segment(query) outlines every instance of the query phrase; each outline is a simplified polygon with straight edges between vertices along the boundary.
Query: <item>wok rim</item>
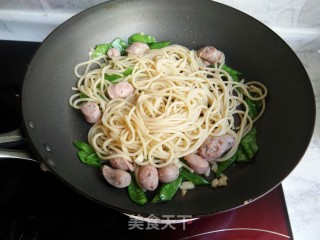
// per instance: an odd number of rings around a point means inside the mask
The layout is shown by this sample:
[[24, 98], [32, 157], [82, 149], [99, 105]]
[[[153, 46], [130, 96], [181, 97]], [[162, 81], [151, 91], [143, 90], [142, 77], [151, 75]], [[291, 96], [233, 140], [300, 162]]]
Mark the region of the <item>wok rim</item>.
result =
[[[312, 85], [305, 68], [295, 53], [287, 43], [271, 29], [267, 26], [251, 16], [241, 11], [226, 5], [216, 2], [212, 2], [208, 0], [201, 1], [203, 2], [210, 2], [210, 4], [223, 6], [223, 8], [227, 8], [242, 14], [244, 16], [248, 17], [257, 24], [262, 25], [267, 31], [271, 31], [276, 39], [287, 46], [287, 51], [290, 52], [291, 56], [295, 56], [295, 61], [299, 63], [301, 70], [307, 79], [306, 83], [312, 90], [312, 94], [313, 103], [309, 112], [312, 116], [311, 128], [309, 127], [308, 139], [304, 139], [305, 143], [305, 147], [300, 153], [299, 160], [296, 160], [295, 164], [291, 165], [287, 172], [280, 177], [278, 177], [278, 183], [272, 187], [257, 194], [252, 199], [248, 199], [249, 203], [253, 202], [267, 194], [279, 185], [296, 167], [300, 162], [308, 147], [312, 138], [313, 133], [315, 126], [316, 111], [315, 108], [315, 96], [313, 90]], [[121, 207], [103, 202], [80, 190], [56, 172], [55, 167], [51, 165], [39, 150], [32, 140], [34, 134], [28, 125], [29, 119], [24, 113], [24, 99], [25, 83], [23, 83], [21, 94], [22, 107], [23, 129], [27, 137], [30, 148], [40, 161], [46, 164], [51, 171], [56, 176], [72, 189], [84, 196], [96, 202], [126, 214], [142, 216], [148, 217], [145, 212], [142, 213], [138, 211], [129, 209], [124, 209]], [[98, 8], [101, 6], [108, 6], [114, 4], [126, 2], [127, 1], [118, 1], [112, 0], [112, 1], [101, 3], [84, 10], [73, 16], [60, 25], [46, 37], [46, 39], [42, 42], [32, 58], [31, 63], [28, 68], [26, 75], [28, 79], [29, 68], [32, 68], [32, 63], [37, 56], [38, 51], [44, 47], [51, 38], [54, 38], [56, 32], [61, 30], [65, 25], [65, 24], [80, 18], [88, 12]], [[232, 210], [248, 204], [243, 202], [240, 205], [239, 202], [230, 208], [222, 209], [220, 211], [205, 213], [207, 212], [199, 212], [195, 214], [190, 217], [200, 217], [212, 215]], [[154, 215], [158, 217], [158, 214]]]

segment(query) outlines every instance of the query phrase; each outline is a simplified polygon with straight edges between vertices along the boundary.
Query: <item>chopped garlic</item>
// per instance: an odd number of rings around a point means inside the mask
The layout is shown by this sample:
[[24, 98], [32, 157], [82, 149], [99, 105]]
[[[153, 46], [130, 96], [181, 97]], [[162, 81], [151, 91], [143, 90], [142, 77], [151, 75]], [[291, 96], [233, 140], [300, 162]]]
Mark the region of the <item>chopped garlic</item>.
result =
[[216, 173], [218, 168], [218, 166], [217, 162], [213, 161], [212, 163], [211, 170]]
[[143, 155], [141, 152], [136, 158], [134, 161], [136, 163], [142, 163], [144, 159]]
[[186, 181], [184, 182], [180, 185], [180, 189], [189, 190], [190, 189], [194, 189], [195, 187], [195, 185], [190, 181]]
[[225, 179], [221, 178], [219, 178], [218, 181], [218, 186], [226, 186], [227, 185], [227, 181]]
[[204, 175], [207, 177], [209, 177], [211, 172], [210, 168], [209, 167], [207, 171]]
[[186, 195], [187, 191], [186, 189], [181, 189], [182, 198], [183, 197]]
[[214, 188], [217, 188], [219, 183], [217, 178], [216, 178], [211, 182], [211, 186]]
[[220, 178], [224, 180], [228, 180], [228, 177], [224, 174], [221, 173], [220, 176]]
[[227, 186], [227, 181], [228, 177], [226, 175], [222, 174], [221, 173], [219, 178], [215, 178], [211, 183], [211, 185], [214, 189], [215, 188], [222, 186]]

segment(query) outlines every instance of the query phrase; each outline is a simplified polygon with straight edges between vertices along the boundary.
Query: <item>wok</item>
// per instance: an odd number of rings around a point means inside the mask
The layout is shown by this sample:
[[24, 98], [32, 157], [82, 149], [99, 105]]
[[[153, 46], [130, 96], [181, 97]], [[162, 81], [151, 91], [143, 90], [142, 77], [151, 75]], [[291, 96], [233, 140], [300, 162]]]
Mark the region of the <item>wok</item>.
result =
[[[280, 184], [301, 160], [309, 144], [313, 131], [315, 120], [315, 98], [309, 78], [302, 64], [288, 45], [270, 29], [255, 19], [233, 8], [207, 0], [139, 0], [135, 1], [119, 0], [104, 3], [85, 10], [68, 20], [51, 33], [43, 42], [32, 59], [25, 76], [22, 89], [22, 113], [23, 117], [22, 128], [33, 157], [26, 155], [17, 156], [17, 152], [7, 150], [3, 151], [7, 157], [34, 158], [43, 163], [60, 179], [74, 190], [98, 203], [125, 213], [145, 217], [152, 215], [161, 218], [169, 215], [173, 218], [206, 216], [239, 207], [262, 196]], [[126, 189], [115, 189], [106, 183], [99, 169], [83, 164], [77, 159], [77, 150], [71, 143], [76, 140], [86, 141], [88, 131], [91, 125], [85, 122], [80, 113], [70, 107], [68, 101], [77, 80], [73, 72], [75, 65], [87, 59], [89, 49], [100, 43], [110, 42], [117, 37], [124, 39], [137, 32], [143, 32], [155, 36], [158, 41], [166, 40], [186, 46], [192, 49], [197, 49], [211, 44], [226, 54], [226, 64], [242, 72], [247, 81], [256, 80], [266, 85], [269, 91], [266, 110], [263, 117], [257, 122], [259, 150], [252, 163], [244, 164], [237, 164], [226, 171], [229, 178], [227, 187], [213, 190], [209, 187], [198, 187], [183, 197], [178, 193], [172, 201], [158, 204], [137, 205], [130, 200]]]

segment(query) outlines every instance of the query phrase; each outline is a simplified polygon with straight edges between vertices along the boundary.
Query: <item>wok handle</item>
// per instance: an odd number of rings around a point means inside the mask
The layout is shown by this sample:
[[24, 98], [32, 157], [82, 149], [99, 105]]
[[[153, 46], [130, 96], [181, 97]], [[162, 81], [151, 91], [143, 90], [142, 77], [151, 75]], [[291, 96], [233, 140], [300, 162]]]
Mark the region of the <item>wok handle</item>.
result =
[[4, 133], [0, 134], [0, 146], [5, 148], [9, 146], [11, 147], [14, 146], [19, 145], [24, 142], [25, 138], [24, 137], [21, 129], [19, 128], [7, 133]]
[[0, 160], [3, 159], [20, 159], [27, 160], [31, 161], [38, 162], [38, 161], [34, 159], [34, 158], [30, 152], [23, 150], [18, 150], [4, 149], [0, 149]]
[[0, 152], [0, 159], [12, 159], [12, 158], [16, 159], [20, 159], [33, 161], [37, 162], [29, 151], [25, 150], [23, 150], [3, 149], [6, 148], [11, 147], [23, 144], [25, 139], [22, 130], [19, 128], [17, 129], [7, 133], [0, 134], [0, 147], [1, 145]]

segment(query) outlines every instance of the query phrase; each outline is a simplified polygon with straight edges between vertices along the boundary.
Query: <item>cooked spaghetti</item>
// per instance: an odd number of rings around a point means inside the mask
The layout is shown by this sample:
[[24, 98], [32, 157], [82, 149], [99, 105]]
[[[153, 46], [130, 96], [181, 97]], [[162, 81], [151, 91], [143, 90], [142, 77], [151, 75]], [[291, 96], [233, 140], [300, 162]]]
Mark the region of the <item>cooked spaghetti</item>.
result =
[[[82, 103], [90, 101], [98, 104], [102, 112], [102, 118], [92, 126], [88, 134], [88, 142], [96, 152], [100, 159], [105, 160], [121, 157], [139, 165], [151, 165], [160, 168], [172, 163], [178, 163], [178, 159], [197, 151], [207, 138], [227, 134], [232, 135], [235, 139], [235, 144], [229, 151], [216, 161], [224, 161], [231, 157], [237, 150], [241, 139], [252, 127], [254, 122], [264, 113], [267, 90], [263, 84], [256, 82], [233, 81], [232, 77], [218, 63], [207, 67], [195, 51], [179, 45], [170, 45], [164, 48], [150, 50], [140, 55], [133, 55], [121, 56], [110, 59], [105, 55], [79, 64], [75, 67], [75, 74], [79, 79], [77, 85], [73, 90], [78, 91], [70, 99], [70, 105], [78, 110]], [[134, 88], [134, 93], [127, 97], [111, 99], [107, 93], [107, 88], [116, 82], [129, 82]], [[261, 102], [262, 106], [258, 116], [253, 119], [249, 115], [248, 104], [244, 101], [244, 97]], [[105, 79], [105, 75], [112, 76], [122, 76], [113, 82]], [[123, 74], [128, 69], [132, 70], [130, 74]]]

